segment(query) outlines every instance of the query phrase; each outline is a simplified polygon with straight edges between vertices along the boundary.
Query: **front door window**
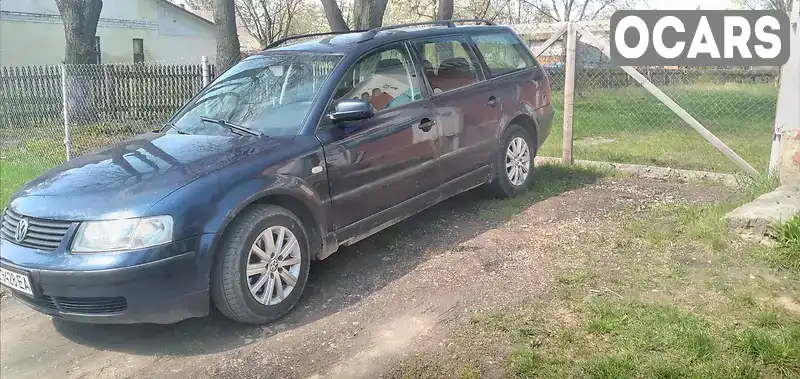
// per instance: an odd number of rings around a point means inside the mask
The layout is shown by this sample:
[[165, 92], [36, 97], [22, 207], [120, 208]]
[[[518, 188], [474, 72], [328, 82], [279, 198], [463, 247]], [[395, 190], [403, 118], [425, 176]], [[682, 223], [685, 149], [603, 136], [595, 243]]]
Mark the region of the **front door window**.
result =
[[403, 105], [422, 98], [421, 86], [420, 81], [413, 66], [408, 52], [404, 45], [399, 44], [386, 49], [366, 55], [350, 68], [335, 91], [334, 103], [344, 99], [359, 99], [367, 101], [378, 111]]

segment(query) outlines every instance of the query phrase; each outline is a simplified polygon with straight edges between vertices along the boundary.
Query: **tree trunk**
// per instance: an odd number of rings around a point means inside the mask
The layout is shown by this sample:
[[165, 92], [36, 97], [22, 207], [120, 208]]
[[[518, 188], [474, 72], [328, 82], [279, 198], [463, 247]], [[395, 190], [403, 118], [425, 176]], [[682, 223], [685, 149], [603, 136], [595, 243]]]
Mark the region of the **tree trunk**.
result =
[[213, 5], [213, 10], [216, 32], [217, 53], [216, 62], [216, 69], [220, 73], [240, 60], [240, 46], [237, 32], [235, 16], [235, 7], [234, 0], [214, 0]]
[[454, 10], [454, 0], [439, 0], [438, 5], [437, 16], [437, 20], [451, 20], [453, 16]]
[[100, 14], [103, 6], [102, 0], [56, 0], [56, 4], [58, 8], [64, 26], [65, 36], [65, 64], [97, 64], [97, 56], [95, 50], [95, 37]]
[[331, 31], [337, 32], [341, 32], [350, 30], [342, 15], [341, 11], [336, 1], [337, 0], [321, 0]]
[[76, 65], [97, 64], [97, 54], [95, 40], [98, 22], [103, 5], [102, 0], [55, 0], [64, 26], [65, 38], [65, 57], [63, 63], [65, 64], [66, 76], [64, 84], [66, 88], [66, 111], [71, 124], [87, 124], [97, 122], [99, 117], [91, 96], [91, 87], [95, 70], [91, 67], [74, 66]]
[[382, 23], [388, 1], [389, 0], [355, 0], [354, 7], [354, 29], [370, 29], [380, 27]]

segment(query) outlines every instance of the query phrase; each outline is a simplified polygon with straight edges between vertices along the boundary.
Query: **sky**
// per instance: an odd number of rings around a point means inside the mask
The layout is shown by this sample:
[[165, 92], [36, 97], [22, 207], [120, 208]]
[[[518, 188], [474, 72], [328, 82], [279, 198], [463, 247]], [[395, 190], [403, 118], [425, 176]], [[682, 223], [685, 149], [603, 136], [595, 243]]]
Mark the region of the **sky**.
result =
[[727, 9], [736, 8], [731, 0], [650, 0], [648, 3], [650, 9], [697, 9], [698, 5], [703, 9], [709, 10], [718, 9]]

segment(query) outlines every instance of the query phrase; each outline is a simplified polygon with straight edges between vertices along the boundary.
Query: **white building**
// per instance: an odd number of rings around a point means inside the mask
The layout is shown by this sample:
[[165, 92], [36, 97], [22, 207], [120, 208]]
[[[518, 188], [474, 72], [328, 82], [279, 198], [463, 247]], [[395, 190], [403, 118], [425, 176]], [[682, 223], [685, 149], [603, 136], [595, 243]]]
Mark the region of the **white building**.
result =
[[[142, 61], [194, 62], [207, 55], [212, 62], [215, 58], [216, 42], [213, 23], [165, 0], [104, 0], [96, 35], [100, 63], [112, 63]], [[64, 58], [65, 37], [63, 24], [54, 0], [1, 0], [0, 5], [0, 66], [37, 65], [47, 65], [60, 64]]]
[[[240, 48], [243, 52], [250, 53], [260, 51], [263, 49], [257, 39], [253, 37], [242, 23], [238, 13], [236, 18], [237, 26], [237, 33], [240, 44]], [[169, 0], [173, 3], [199, 16], [212, 21], [214, 20], [213, 11], [210, 7], [199, 6], [195, 3], [191, 3], [184, 0]]]

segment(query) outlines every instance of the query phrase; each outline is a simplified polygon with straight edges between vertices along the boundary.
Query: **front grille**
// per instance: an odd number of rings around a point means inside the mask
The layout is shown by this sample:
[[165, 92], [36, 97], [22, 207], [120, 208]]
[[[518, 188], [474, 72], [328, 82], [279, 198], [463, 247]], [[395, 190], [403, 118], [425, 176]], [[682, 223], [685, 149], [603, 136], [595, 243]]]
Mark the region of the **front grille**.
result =
[[127, 300], [123, 297], [90, 297], [85, 298], [63, 297], [56, 297], [57, 306], [61, 311], [65, 312], [85, 314], [104, 314], [123, 313], [127, 308]]
[[98, 315], [107, 314], [116, 314], [123, 313], [127, 308], [127, 300], [123, 297], [88, 297], [84, 298], [66, 297], [53, 297], [46, 295], [32, 298], [24, 295], [16, 295], [20, 300], [39, 307], [69, 313]]
[[[72, 222], [67, 221], [47, 220], [29, 217], [18, 214], [7, 208], [4, 213], [0, 230], [0, 234], [4, 238], [12, 242], [20, 245], [48, 251], [55, 250], [60, 244]], [[22, 217], [28, 221], [28, 230], [21, 242], [16, 240], [16, 235], [17, 227]]]
[[38, 297], [32, 298], [25, 295], [16, 295], [17, 298], [25, 302], [44, 308], [55, 310], [57, 309], [52, 297], [45, 295]]

